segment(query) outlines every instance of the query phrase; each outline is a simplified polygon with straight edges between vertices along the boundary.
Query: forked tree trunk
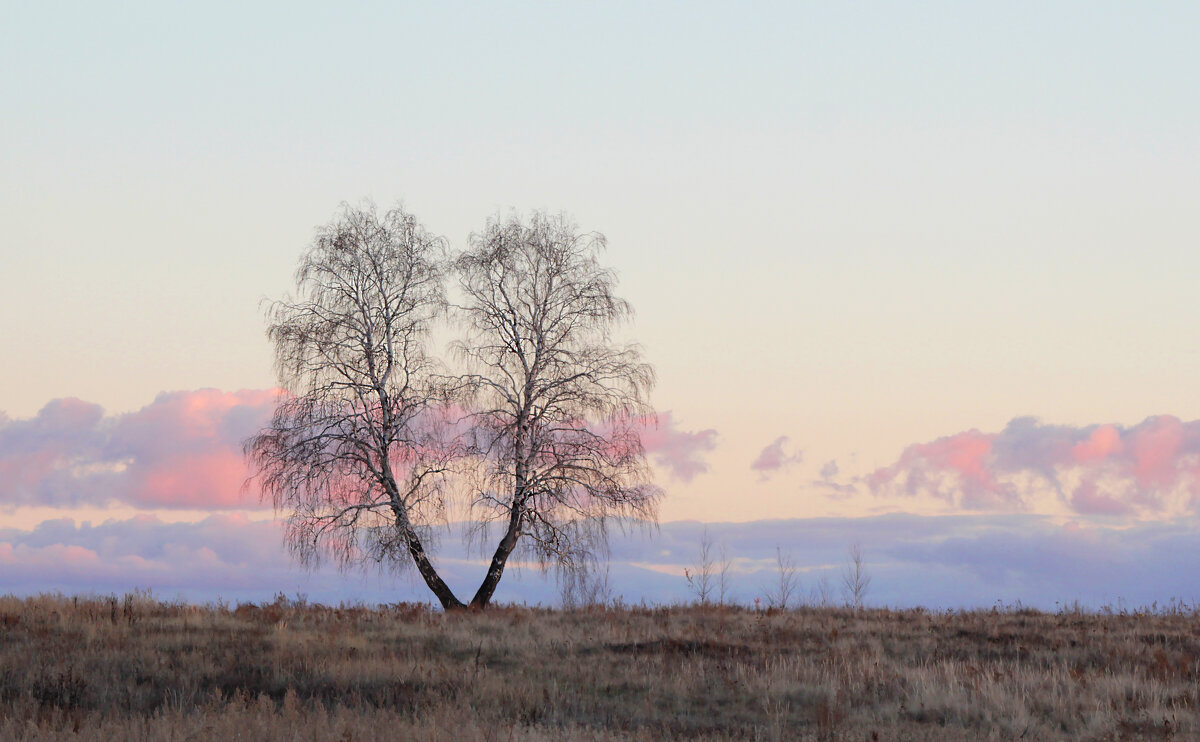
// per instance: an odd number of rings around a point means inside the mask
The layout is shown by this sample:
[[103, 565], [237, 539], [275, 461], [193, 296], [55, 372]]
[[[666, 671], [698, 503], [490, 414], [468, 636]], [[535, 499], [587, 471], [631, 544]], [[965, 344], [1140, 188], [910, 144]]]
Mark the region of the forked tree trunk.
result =
[[467, 608], [467, 606], [459, 600], [438, 574], [424, 551], [423, 547], [415, 537], [410, 537], [408, 541], [409, 551], [415, 565], [427, 585], [437, 598], [445, 611]]

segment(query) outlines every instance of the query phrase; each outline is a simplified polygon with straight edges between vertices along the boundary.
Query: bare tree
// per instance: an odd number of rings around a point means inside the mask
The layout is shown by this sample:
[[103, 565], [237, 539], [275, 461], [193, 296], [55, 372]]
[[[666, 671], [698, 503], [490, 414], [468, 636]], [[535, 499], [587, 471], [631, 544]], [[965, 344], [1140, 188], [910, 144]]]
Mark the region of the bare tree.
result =
[[603, 546], [611, 518], [653, 521], [662, 491], [650, 482], [639, 430], [654, 415], [646, 400], [655, 378], [637, 346], [617, 344], [612, 333], [633, 312], [629, 304], [615, 295], [616, 276], [596, 261], [605, 241], [601, 234], [581, 234], [566, 217], [535, 213], [528, 218], [491, 219], [454, 263], [462, 298], [456, 310], [469, 335], [456, 347], [469, 372], [462, 377], [474, 430], [478, 467], [471, 505], [484, 523], [499, 523], [502, 533], [483, 581], [470, 604], [481, 608], [489, 603], [511, 555], [521, 542], [540, 563], [571, 572], [595, 563], [594, 550]]
[[646, 399], [655, 377], [636, 346], [615, 344], [611, 334], [632, 308], [614, 295], [615, 275], [596, 262], [604, 237], [578, 233], [566, 219], [535, 213], [529, 222], [493, 220], [453, 262], [463, 298], [453, 313], [469, 334], [457, 347], [469, 371], [461, 375], [441, 373], [423, 347], [432, 321], [446, 308], [441, 262], [445, 241], [428, 233], [400, 207], [379, 216], [373, 207], [343, 207], [302, 256], [296, 276], [298, 296], [271, 303], [268, 317], [282, 393], [270, 424], [246, 442], [246, 452], [263, 492], [285, 516], [287, 543], [303, 564], [329, 554], [345, 565], [371, 560], [394, 567], [414, 566], [445, 609], [466, 607], [438, 574], [428, 555], [433, 525], [445, 522], [451, 491], [463, 491], [482, 524], [501, 522], [504, 531], [471, 606], [487, 607], [511, 554], [522, 539], [544, 565], [554, 565], [575, 587], [602, 583], [582, 574], [595, 566], [611, 518], [653, 521], [662, 491], [651, 483], [639, 432], [655, 416]]
[[795, 595], [800, 588], [799, 570], [790, 554], [785, 555], [779, 547], [777, 547], [777, 582], [774, 588], [768, 592], [768, 604], [772, 607], [786, 611], [791, 605]]
[[327, 553], [345, 565], [371, 559], [390, 566], [414, 566], [445, 608], [463, 606], [433, 567], [426, 550], [432, 524], [443, 518], [449, 469], [459, 452], [451, 439], [438, 433], [439, 406], [432, 365], [423, 343], [430, 322], [444, 304], [442, 276], [436, 260], [444, 245], [399, 206], [380, 216], [373, 206], [344, 208], [317, 234], [296, 272], [298, 296], [270, 304], [268, 338], [273, 342], [281, 395], [270, 424], [244, 444], [262, 491], [285, 516], [287, 545], [302, 563], [311, 564]]
[[849, 549], [847, 562], [844, 567], [842, 577], [843, 591], [847, 604], [861, 610], [872, 578], [868, 573], [864, 555], [859, 543], [855, 542]]
[[[701, 604], [707, 604], [715, 587], [717, 567], [713, 553], [714, 545], [706, 526], [702, 533], [699, 545], [699, 558], [696, 564], [690, 568], [685, 568], [684, 574], [689, 587]], [[722, 602], [724, 596], [722, 591]]]
[[718, 601], [721, 605], [725, 605], [729, 603], [731, 596], [730, 574], [732, 570], [732, 559], [730, 558], [726, 544], [722, 543], [719, 552], [719, 558], [717, 575]]

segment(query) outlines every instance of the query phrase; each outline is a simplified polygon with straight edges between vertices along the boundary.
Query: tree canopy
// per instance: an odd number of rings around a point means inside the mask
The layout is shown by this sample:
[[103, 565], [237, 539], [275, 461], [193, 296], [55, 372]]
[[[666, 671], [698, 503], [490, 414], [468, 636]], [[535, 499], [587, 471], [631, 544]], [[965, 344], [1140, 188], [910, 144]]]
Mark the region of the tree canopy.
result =
[[[655, 420], [648, 398], [655, 379], [638, 346], [616, 343], [613, 331], [633, 314], [630, 305], [615, 294], [616, 275], [599, 263], [604, 236], [580, 231], [567, 217], [542, 213], [490, 219], [461, 252], [449, 255], [445, 240], [428, 232], [400, 206], [380, 215], [373, 206], [344, 206], [302, 255], [296, 274], [297, 295], [270, 303], [268, 335], [274, 349], [281, 394], [270, 424], [245, 443], [260, 488], [285, 518], [288, 547], [306, 565], [328, 554], [346, 565], [372, 560], [397, 568], [414, 567], [445, 609], [465, 607], [439, 573], [429, 553], [434, 527], [443, 523], [456, 496], [477, 524], [499, 524], [501, 533], [484, 576], [469, 605], [482, 608], [490, 602], [511, 555], [522, 546], [544, 564], [572, 573], [588, 569], [612, 519], [654, 520], [662, 491], [652, 483], [640, 431]], [[458, 335], [450, 363], [436, 358], [428, 349], [431, 326], [444, 319]], [[446, 280], [453, 280], [452, 300], [447, 300]]]

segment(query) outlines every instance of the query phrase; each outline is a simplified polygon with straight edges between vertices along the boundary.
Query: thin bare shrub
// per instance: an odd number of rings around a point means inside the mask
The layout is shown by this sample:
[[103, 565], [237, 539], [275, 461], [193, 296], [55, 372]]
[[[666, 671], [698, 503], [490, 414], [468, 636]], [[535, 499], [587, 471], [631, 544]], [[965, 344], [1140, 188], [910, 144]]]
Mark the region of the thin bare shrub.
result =
[[834, 588], [828, 574], [822, 573], [820, 577], [814, 581], [810, 593], [810, 600], [812, 604], [821, 607], [828, 607], [834, 604]]
[[776, 560], [777, 578], [773, 587], [769, 590], [767, 595], [769, 607], [781, 610], [787, 610], [793, 606], [800, 589], [799, 569], [791, 555], [783, 552], [781, 548], [777, 547], [777, 556]]
[[[698, 561], [691, 567], [684, 570], [685, 579], [690, 589], [700, 604], [708, 604], [713, 593], [717, 586], [718, 574], [718, 568], [714, 554], [714, 544], [706, 527], [702, 533], [699, 545], [699, 552]], [[724, 598], [722, 589], [722, 603]]]
[[722, 605], [727, 605], [734, 599], [732, 591], [732, 569], [733, 563], [728, 551], [727, 545], [723, 544], [720, 547], [717, 568], [717, 582], [718, 602]]
[[849, 547], [847, 561], [843, 569], [842, 578], [843, 593], [847, 605], [856, 609], [862, 609], [872, 579], [868, 571], [864, 555], [860, 543], [856, 542]]

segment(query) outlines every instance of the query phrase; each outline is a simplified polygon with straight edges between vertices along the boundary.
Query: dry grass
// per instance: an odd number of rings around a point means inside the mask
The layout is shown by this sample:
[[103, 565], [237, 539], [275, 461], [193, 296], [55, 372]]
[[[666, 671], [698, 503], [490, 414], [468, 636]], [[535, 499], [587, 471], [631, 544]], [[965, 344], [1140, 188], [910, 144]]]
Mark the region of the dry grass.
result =
[[421, 606], [331, 608], [279, 600], [270, 605], [227, 607], [160, 603], [140, 594], [117, 598], [0, 597], [0, 740], [395, 740], [648, 740], [689, 738], [719, 740], [1200, 739], [1200, 615], [1181, 609], [1126, 614], [1013, 610], [958, 612], [823, 609], [759, 612], [733, 607], [607, 608], [567, 611], [503, 607], [483, 613], [440, 614]]

